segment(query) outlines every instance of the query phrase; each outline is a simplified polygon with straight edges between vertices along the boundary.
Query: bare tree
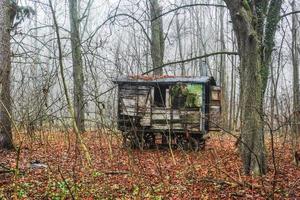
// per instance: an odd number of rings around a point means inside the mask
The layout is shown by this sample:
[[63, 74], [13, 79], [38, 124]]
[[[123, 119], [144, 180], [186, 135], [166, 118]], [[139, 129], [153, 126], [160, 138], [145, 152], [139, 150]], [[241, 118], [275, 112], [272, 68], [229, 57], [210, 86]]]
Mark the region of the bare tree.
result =
[[85, 128], [84, 123], [84, 104], [83, 87], [84, 83], [83, 68], [82, 58], [81, 45], [80, 33], [79, 32], [80, 20], [78, 16], [78, 4], [77, 0], [69, 0], [69, 8], [71, 35], [72, 56], [73, 68], [73, 74], [74, 96], [74, 104], [75, 118], [78, 129], [80, 132], [84, 132]]
[[[222, 124], [224, 127], [228, 125], [228, 103], [227, 92], [226, 73], [226, 57], [225, 55], [221, 55], [220, 68], [220, 84], [222, 88], [222, 94], [221, 92], [222, 98], [221, 97], [222, 116]], [[220, 35], [221, 51], [225, 51], [226, 50], [225, 39], [225, 31], [224, 24], [225, 10], [224, 8], [220, 8], [220, 17], [219, 15], [220, 21]]]

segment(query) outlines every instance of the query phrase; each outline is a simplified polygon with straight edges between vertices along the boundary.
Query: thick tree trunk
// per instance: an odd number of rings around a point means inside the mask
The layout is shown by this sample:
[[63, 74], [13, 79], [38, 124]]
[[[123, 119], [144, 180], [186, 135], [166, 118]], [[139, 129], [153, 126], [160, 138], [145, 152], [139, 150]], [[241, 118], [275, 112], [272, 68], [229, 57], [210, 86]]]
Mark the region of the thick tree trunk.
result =
[[234, 31], [237, 38], [241, 64], [240, 70], [241, 86], [240, 102], [241, 106], [241, 119], [242, 157], [244, 165], [244, 170], [247, 175], [252, 171], [256, 174], [263, 175], [266, 171], [266, 163], [264, 141], [264, 132], [263, 115], [264, 117], [263, 102], [264, 96], [267, 85], [272, 52], [275, 44], [274, 39], [280, 17], [280, 11], [283, 0], [259, 0], [255, 1], [243, 0], [224, 0], [230, 12], [233, 23]]
[[[163, 30], [163, 26], [162, 17], [157, 18], [161, 13], [161, 9], [159, 5], [159, 0], [150, 0], [150, 4], [151, 24], [151, 40], [152, 38], [151, 45], [151, 55], [153, 64], [153, 68], [155, 68], [159, 67], [163, 65], [164, 51], [164, 43]], [[159, 76], [163, 74], [163, 70], [164, 69], [161, 68], [154, 70], [154, 75]]]
[[71, 29], [71, 40], [72, 52], [73, 70], [74, 92], [74, 107], [76, 124], [80, 133], [85, 131], [84, 120], [85, 122], [84, 111], [84, 102], [83, 87], [84, 83], [83, 68], [82, 60], [81, 43], [79, 29], [78, 6], [77, 0], [69, 0], [70, 25]]
[[13, 147], [11, 124], [10, 114], [11, 116], [11, 107], [10, 84], [11, 61], [10, 48], [10, 31], [11, 27], [10, 10], [10, 0], [2, 0], [0, 3], [0, 71], [0, 75], [1, 81], [0, 79], [1, 89], [0, 87], [1, 92], [0, 96], [1, 100], [0, 105], [0, 149], [4, 148], [7, 149], [12, 149]]
[[258, 41], [254, 38], [247, 38], [247, 37], [242, 40], [247, 41], [241, 46], [243, 46], [240, 52], [241, 54], [241, 104], [242, 108], [241, 123], [241, 135], [242, 141], [246, 144], [242, 144], [242, 154], [245, 174], [249, 174], [252, 170], [255, 174], [264, 174], [266, 171], [266, 166], [265, 155], [264, 142], [263, 123], [262, 119], [263, 115], [260, 111], [261, 106], [263, 101], [262, 92], [262, 79], [260, 73], [259, 57]]
[[237, 38], [238, 48], [240, 55], [240, 69], [241, 89], [240, 93], [241, 119], [241, 152], [243, 163], [244, 171], [247, 175], [251, 172], [258, 175], [266, 173], [266, 163], [264, 141], [263, 127], [262, 114], [260, 110], [263, 101], [262, 90], [262, 78], [260, 73], [261, 67], [260, 45], [261, 45], [256, 29], [252, 25], [252, 18], [248, 11], [244, 8], [242, 4], [231, 1], [225, 2], [227, 3], [233, 22], [234, 31]]

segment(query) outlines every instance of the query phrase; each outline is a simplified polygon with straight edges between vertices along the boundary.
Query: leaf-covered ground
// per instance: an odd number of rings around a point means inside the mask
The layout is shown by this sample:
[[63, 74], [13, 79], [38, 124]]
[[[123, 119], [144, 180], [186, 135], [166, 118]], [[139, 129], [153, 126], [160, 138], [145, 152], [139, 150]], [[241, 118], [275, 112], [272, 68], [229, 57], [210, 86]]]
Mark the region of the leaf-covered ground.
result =
[[[36, 135], [35, 139], [24, 138], [18, 137], [17, 141], [21, 148], [18, 162], [17, 163], [18, 152], [0, 151], [0, 199], [139, 199], [264, 199], [268, 198], [283, 199], [300, 199], [300, 169], [293, 165], [291, 153], [288, 142], [281, 138], [275, 140], [277, 174], [274, 173], [274, 166], [270, 155], [268, 175], [262, 177], [244, 176], [241, 168], [241, 161], [234, 145], [235, 139], [229, 136], [220, 134], [213, 134], [207, 143], [205, 150], [198, 152], [185, 152], [178, 150], [169, 151], [169, 149], [134, 151], [123, 149], [117, 137], [98, 133], [85, 133], [83, 137], [92, 159], [92, 166], [88, 165], [84, 154], [77, 150], [73, 134], [49, 133], [44, 132]], [[40, 164], [45, 164], [49, 167], [34, 167], [29, 164], [34, 162]], [[4, 172], [8, 167], [12, 172]], [[18, 164], [20, 170], [15, 170]], [[268, 148], [268, 155], [272, 151]]]

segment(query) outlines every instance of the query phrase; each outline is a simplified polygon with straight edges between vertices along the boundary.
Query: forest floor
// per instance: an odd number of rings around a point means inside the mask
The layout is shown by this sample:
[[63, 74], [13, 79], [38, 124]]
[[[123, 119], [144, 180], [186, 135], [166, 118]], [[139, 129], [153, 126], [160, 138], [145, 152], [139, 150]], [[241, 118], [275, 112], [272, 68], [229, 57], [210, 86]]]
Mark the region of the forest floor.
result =
[[[22, 146], [19, 155], [19, 162], [17, 152], [0, 151], [0, 199], [140, 199], [268, 199], [300, 199], [300, 169], [293, 165], [291, 153], [288, 142], [284, 142], [284, 138], [276, 138], [275, 145], [275, 152], [277, 173], [275, 174], [268, 141], [268, 174], [262, 177], [244, 176], [242, 172], [242, 165], [235, 144], [235, 139], [227, 135], [217, 134], [212, 134], [204, 151], [196, 152], [186, 152], [178, 150], [133, 150], [123, 149], [118, 137], [97, 133], [85, 133], [83, 138], [91, 157], [91, 166], [89, 166], [83, 153], [76, 152], [74, 136], [60, 133], [47, 133], [43, 132], [36, 135], [35, 139], [17, 137], [17, 143]], [[15, 170], [17, 165], [20, 170]]]

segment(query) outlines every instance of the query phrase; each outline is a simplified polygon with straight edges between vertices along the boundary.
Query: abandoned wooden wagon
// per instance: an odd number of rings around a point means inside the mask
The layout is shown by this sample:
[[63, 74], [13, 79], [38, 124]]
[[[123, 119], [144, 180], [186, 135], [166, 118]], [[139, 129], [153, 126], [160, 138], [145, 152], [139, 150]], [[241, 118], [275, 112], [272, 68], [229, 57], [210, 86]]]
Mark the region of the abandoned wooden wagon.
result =
[[157, 78], [141, 76], [119, 78], [113, 82], [118, 85], [118, 128], [123, 134], [124, 144], [132, 148], [141, 147], [139, 148], [149, 147], [153, 147], [157, 144], [169, 144], [185, 149], [192, 149], [197, 150], [204, 147], [205, 143], [205, 139], [204, 135], [211, 130], [217, 130], [217, 125], [220, 118], [221, 109], [220, 104], [221, 89], [217, 86], [213, 77], [175, 77], [165, 76]]

